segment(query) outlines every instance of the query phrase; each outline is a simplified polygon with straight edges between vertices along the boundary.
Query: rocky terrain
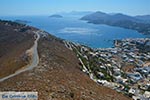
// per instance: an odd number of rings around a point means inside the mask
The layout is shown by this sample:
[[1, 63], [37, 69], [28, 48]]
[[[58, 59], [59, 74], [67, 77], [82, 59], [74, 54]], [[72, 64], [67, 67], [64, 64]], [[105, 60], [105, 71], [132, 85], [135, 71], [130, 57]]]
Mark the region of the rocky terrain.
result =
[[122, 94], [115, 91], [109, 88], [102, 86], [91, 80], [87, 74], [83, 73], [81, 61], [77, 58], [76, 53], [71, 50], [67, 48], [63, 40], [57, 38], [43, 31], [27, 26], [19, 24], [12, 22], [4, 21], [0, 21], [0, 72], [1, 78], [5, 77], [14, 73], [18, 70], [22, 70], [33, 61], [34, 57], [30, 56], [30, 54], [25, 54], [33, 45], [35, 41], [38, 37], [36, 33], [40, 34], [40, 37], [37, 42], [38, 42], [37, 49], [38, 53], [39, 61], [37, 66], [30, 70], [25, 71], [12, 77], [0, 82], [0, 91], [37, 91], [39, 96], [39, 100], [131, 100]]

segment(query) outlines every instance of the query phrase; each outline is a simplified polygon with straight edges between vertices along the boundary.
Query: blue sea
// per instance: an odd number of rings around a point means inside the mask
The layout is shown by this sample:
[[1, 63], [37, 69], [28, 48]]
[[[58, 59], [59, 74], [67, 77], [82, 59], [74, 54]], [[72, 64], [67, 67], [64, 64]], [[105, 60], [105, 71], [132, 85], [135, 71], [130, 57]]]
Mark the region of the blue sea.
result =
[[47, 16], [13, 16], [6, 17], [6, 16], [4, 17], [0, 17], [0, 19], [10, 20], [14, 21], [15, 20], [25, 20], [31, 22], [27, 24], [38, 28], [48, 32], [60, 38], [71, 41], [75, 42], [89, 46], [93, 48], [107, 48], [112, 47], [114, 46], [113, 41], [116, 39], [137, 38], [143, 38], [148, 37], [136, 31], [128, 29], [126, 29], [118, 27], [114, 27], [106, 25], [97, 25], [89, 23], [88, 23], [85, 21], [80, 20], [79, 21], [80, 17], [69, 16], [65, 16], [62, 18], [51, 18]]

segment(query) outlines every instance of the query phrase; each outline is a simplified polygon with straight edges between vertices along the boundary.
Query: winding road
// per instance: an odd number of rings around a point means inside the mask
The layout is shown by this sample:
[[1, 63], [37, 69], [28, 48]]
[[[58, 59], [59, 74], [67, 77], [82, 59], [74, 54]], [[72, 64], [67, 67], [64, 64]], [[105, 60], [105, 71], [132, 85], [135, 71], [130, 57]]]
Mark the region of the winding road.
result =
[[19, 70], [14, 73], [10, 75], [0, 79], [0, 82], [4, 82], [3, 81], [13, 77], [21, 73], [32, 69], [38, 65], [39, 61], [38, 50], [37, 51], [38, 43], [39, 38], [40, 40], [40, 36], [38, 32], [38, 31], [34, 33], [38, 36], [37, 37], [35, 41], [34, 40], [34, 45], [29, 49], [32, 50], [32, 59], [31, 63], [24, 68]]

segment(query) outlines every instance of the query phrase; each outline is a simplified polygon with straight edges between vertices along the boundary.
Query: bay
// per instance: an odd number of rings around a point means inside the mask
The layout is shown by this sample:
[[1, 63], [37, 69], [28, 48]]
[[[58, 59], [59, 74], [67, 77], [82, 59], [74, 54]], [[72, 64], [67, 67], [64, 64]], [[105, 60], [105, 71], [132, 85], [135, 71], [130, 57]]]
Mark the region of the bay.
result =
[[81, 17], [65, 16], [62, 18], [51, 18], [47, 16], [2, 16], [4, 17], [0, 17], [0, 19], [10, 20], [14, 21], [15, 20], [24, 20], [29, 22], [31, 23], [27, 23], [28, 25], [33, 26], [48, 32], [53, 35], [60, 38], [74, 42], [82, 44], [89, 46], [93, 48], [107, 48], [112, 47], [114, 46], [113, 41], [117, 39], [136, 38], [143, 38], [147, 37], [147, 36], [137, 32], [133, 30], [116, 27], [105, 25], [97, 25], [85, 22], [86, 21], [79, 20], [80, 18]]

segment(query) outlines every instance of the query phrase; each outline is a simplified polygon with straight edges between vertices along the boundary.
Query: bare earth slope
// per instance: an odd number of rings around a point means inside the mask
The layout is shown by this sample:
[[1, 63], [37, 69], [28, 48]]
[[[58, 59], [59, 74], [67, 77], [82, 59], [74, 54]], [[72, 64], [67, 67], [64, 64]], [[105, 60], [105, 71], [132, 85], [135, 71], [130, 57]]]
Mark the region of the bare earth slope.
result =
[[[41, 31], [40, 34], [41, 35], [38, 44], [39, 62], [38, 66], [31, 70], [21, 73], [18, 75], [6, 80], [2, 82], [0, 82], [0, 91], [38, 91], [39, 96], [39, 100], [130, 100], [130, 99], [121, 94], [116, 92], [116, 91], [100, 86], [89, 78], [89, 77], [80, 70], [80, 67], [79, 62], [74, 52], [73, 52], [66, 48], [62, 41], [59, 39], [47, 34], [47, 33]], [[39, 31], [35, 29], [34, 29], [34, 31]], [[33, 38], [31, 35], [29, 38]]]
[[31, 29], [28, 27], [23, 26], [25, 25], [15, 24], [17, 23], [0, 22], [0, 78], [1, 78], [8, 75], [13, 73], [17, 70], [26, 65], [29, 63], [29, 59], [30, 59], [26, 53], [25, 53], [27, 49], [29, 49], [33, 44], [34, 43], [33, 32], [27, 31], [23, 29]]

